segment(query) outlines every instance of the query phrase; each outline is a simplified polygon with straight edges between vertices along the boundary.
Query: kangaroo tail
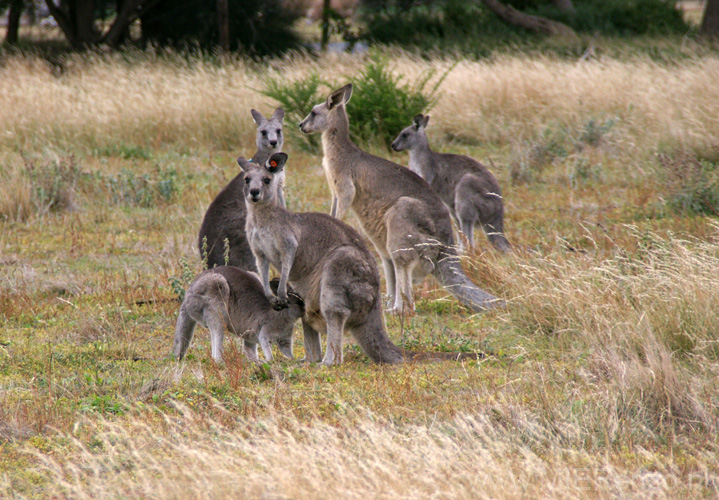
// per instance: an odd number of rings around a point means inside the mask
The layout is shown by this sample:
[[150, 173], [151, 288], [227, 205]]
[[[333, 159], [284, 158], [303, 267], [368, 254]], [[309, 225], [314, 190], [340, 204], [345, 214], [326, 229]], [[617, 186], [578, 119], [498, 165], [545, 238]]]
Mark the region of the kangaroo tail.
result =
[[474, 353], [466, 352], [425, 352], [403, 351], [404, 356], [406, 361], [432, 361], [447, 360], [451, 361], [474, 360], [486, 359], [486, 355], [481, 352]]
[[493, 308], [502, 307], [505, 305], [504, 301], [478, 287], [468, 279], [462, 267], [456, 251], [453, 247], [443, 246], [440, 251], [434, 273], [441, 285], [457, 298], [461, 304], [476, 312], [482, 311]]
[[503, 233], [495, 232], [490, 229], [487, 233], [487, 236], [491, 244], [498, 250], [505, 253], [512, 251], [512, 246], [506, 238]]
[[176, 325], [174, 342], [173, 347], [173, 355], [179, 360], [183, 358], [188, 348], [193, 337], [196, 324], [195, 320], [191, 318], [186, 309], [185, 305], [183, 304], [180, 309]]
[[352, 331], [354, 337], [366, 355], [375, 363], [389, 364], [404, 363], [404, 355], [403, 351], [391, 341], [385, 329], [380, 308], [380, 302], [378, 299], [376, 304], [367, 316], [366, 322], [361, 327], [355, 328]]
[[482, 227], [487, 236], [488, 239], [493, 246], [498, 250], [502, 252], [509, 252], [512, 250], [512, 246], [505, 236], [504, 231], [503, 216], [503, 212], [501, 209], [492, 219], [486, 222], [482, 222]]

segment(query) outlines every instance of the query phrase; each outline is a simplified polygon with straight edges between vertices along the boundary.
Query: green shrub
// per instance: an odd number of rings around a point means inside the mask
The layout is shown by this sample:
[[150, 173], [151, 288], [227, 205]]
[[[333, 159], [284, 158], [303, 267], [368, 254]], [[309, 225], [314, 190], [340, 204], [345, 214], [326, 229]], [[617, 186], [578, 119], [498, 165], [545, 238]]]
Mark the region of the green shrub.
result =
[[376, 142], [388, 146], [400, 130], [409, 125], [416, 114], [429, 111], [436, 103], [438, 98], [438, 88], [451, 69], [446, 72], [435, 84], [428, 89], [429, 82], [434, 75], [434, 71], [428, 71], [421, 75], [413, 85], [403, 82], [404, 78], [393, 76], [386, 60], [378, 56], [373, 56], [358, 76], [351, 79], [354, 87], [351, 100], [348, 104], [348, 113], [350, 117], [350, 130], [353, 137], [361, 142]]
[[[312, 107], [320, 102], [325, 97], [321, 88], [328, 89], [332, 86], [320, 78], [316, 72], [312, 72], [307, 78], [295, 82], [285, 83], [277, 79], [268, 79], [265, 88], [259, 92], [276, 100], [286, 113], [287, 121], [294, 124], [299, 123], [308, 114]], [[319, 150], [319, 140], [318, 136], [303, 134], [296, 126], [285, 127], [285, 132], [289, 132], [290, 138], [304, 150], [316, 154]]]
[[[352, 97], [346, 108], [350, 117], [350, 130], [353, 140], [363, 144], [376, 143], [388, 145], [399, 131], [410, 123], [414, 115], [430, 110], [437, 101], [439, 87], [451, 69], [444, 73], [433, 86], [429, 82], [436, 73], [430, 70], [421, 75], [413, 85], [403, 82], [404, 78], [394, 76], [386, 60], [380, 56], [374, 55], [357, 76], [348, 78], [354, 87]], [[306, 79], [284, 84], [276, 80], [269, 80], [261, 93], [274, 99], [282, 106], [286, 114], [292, 121], [299, 122], [307, 115], [313, 106], [323, 101], [332, 89], [338, 88], [344, 83], [324, 81], [314, 72]], [[304, 149], [316, 153], [319, 149], [319, 137], [300, 133], [290, 126], [290, 137]]]

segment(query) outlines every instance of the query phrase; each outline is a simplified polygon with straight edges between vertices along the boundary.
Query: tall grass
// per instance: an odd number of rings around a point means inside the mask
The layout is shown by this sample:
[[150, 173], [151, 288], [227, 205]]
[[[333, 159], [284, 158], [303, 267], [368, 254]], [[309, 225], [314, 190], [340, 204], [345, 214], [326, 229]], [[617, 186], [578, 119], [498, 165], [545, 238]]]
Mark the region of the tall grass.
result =
[[[203, 146], [234, 149], [239, 144], [252, 144], [253, 125], [246, 116], [249, 108], [276, 105], [255, 91], [265, 88], [263, 81], [270, 79], [295, 80], [316, 72], [325, 78], [339, 80], [357, 75], [364, 65], [364, 56], [328, 56], [317, 61], [295, 56], [257, 66], [238, 59], [222, 66], [205, 60], [161, 59], [145, 55], [135, 56], [130, 64], [118, 56], [89, 55], [72, 57], [63, 63], [63, 72], [56, 75], [48, 64], [30, 57], [9, 56], [0, 70], [0, 117], [4, 128], [0, 143], [13, 148], [43, 146], [96, 148], [118, 142], [155, 147], [176, 143], [188, 148]], [[617, 140], [645, 154], [660, 144], [702, 147], [712, 143], [719, 134], [719, 125], [714, 118], [719, 112], [719, 89], [714, 84], [719, 78], [719, 57], [708, 55], [661, 64], [642, 57], [629, 60], [601, 59], [579, 62], [546, 58], [503, 56], [480, 62], [461, 61], [442, 83], [442, 95], [434, 111], [434, 133], [492, 143], [510, 143], [535, 138], [548, 124], [579, 131], [589, 119], [615, 119]], [[434, 68], [440, 76], [453, 62], [440, 60], [427, 61], [398, 53], [389, 60], [391, 69], [411, 82]]]

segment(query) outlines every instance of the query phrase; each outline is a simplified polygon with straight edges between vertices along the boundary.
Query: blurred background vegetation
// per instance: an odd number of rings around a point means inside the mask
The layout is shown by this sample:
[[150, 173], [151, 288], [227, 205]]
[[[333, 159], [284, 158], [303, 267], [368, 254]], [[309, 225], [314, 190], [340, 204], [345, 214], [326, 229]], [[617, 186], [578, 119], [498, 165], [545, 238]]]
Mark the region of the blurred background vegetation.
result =
[[294, 51], [336, 50], [362, 50], [372, 44], [392, 44], [423, 53], [451, 52], [471, 57], [484, 57], [501, 47], [528, 49], [552, 39], [550, 46], [572, 53], [586, 51], [596, 37], [668, 36], [716, 38], [719, 33], [719, 0], [693, 1], [654, 0], [337, 0], [219, 0], [212, 2], [198, 0], [0, 0], [0, 32], [5, 50], [14, 47], [53, 54], [96, 47], [106, 48], [164, 46], [208, 53], [233, 51], [257, 58]]

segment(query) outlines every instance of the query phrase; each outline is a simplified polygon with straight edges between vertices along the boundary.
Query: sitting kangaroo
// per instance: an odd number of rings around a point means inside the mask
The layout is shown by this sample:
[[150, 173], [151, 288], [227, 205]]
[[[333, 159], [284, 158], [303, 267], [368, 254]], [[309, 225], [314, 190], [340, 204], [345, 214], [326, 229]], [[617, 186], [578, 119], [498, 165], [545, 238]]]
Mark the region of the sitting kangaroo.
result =
[[[474, 228], [480, 224], [493, 246], [503, 252], [510, 251], [511, 247], [503, 232], [504, 209], [500, 186], [489, 170], [472, 158], [461, 155], [437, 153], [430, 150], [425, 130], [430, 117], [419, 114], [414, 117], [413, 124], [401, 131], [391, 145], [392, 149], [396, 151], [409, 150], [409, 168], [429, 183], [444, 203], [448, 206], [458, 225], [468, 240], [471, 249], [474, 244]], [[460, 250], [463, 250], [463, 238], [460, 237]]]
[[352, 207], [365, 233], [373, 243], [381, 258], [385, 273], [388, 293], [393, 301], [392, 311], [401, 312], [406, 299], [409, 308], [413, 309], [412, 282], [433, 273], [441, 284], [463, 304], [475, 311], [499, 306], [503, 302], [473, 284], [464, 273], [455, 248], [449, 211], [439, 197], [423, 179], [406, 168], [363, 151], [350, 140], [349, 123], [345, 107], [351, 96], [353, 86], [349, 84], [330, 94], [326, 101], [315, 106], [310, 113], [300, 124], [300, 129], [306, 133], [321, 132], [324, 155], [323, 165], [332, 195], [331, 215], [342, 219]]
[[[304, 313], [304, 301], [291, 290], [287, 294], [287, 307], [280, 311], [273, 309], [256, 274], [231, 266], [220, 266], [205, 271], [198, 275], [188, 289], [180, 309], [176, 326], [173, 351], [177, 359], [183, 358], [192, 340], [196, 324], [199, 323], [210, 330], [212, 358], [217, 362], [222, 362], [222, 347], [225, 329], [243, 338], [245, 356], [251, 361], [258, 362], [257, 343], [261, 345], [266, 361], [272, 361], [271, 342], [277, 343], [282, 354], [289, 358], [293, 358], [293, 332], [294, 324]], [[278, 281], [273, 280], [275, 290]]]
[[[229, 245], [228, 264], [249, 271], [256, 271], [255, 261], [246, 239], [245, 230], [246, 209], [242, 192], [244, 181], [244, 174], [240, 171], [209, 205], [200, 229], [198, 243], [201, 258], [205, 257], [204, 252], [207, 252], [207, 268], [225, 265], [225, 238]], [[277, 108], [271, 118], [267, 119], [257, 111], [252, 108], [251, 113], [257, 126], [257, 151], [253, 157], [253, 161], [263, 164], [272, 153], [280, 151], [283, 145], [282, 124], [285, 113], [281, 108]], [[284, 207], [285, 203], [283, 188], [284, 184], [284, 174], [277, 183], [278, 194], [277, 199]], [[206, 250], [202, 250], [206, 243]]]
[[[342, 364], [343, 358], [343, 333], [348, 330], [372, 361], [379, 363], [400, 363], [407, 359], [476, 359], [483, 355], [474, 353], [412, 353], [404, 351], [391, 342], [385, 329], [381, 312], [380, 279], [375, 260], [356, 231], [337, 219], [321, 213], [293, 213], [278, 205], [274, 199], [276, 195], [274, 184], [287, 159], [285, 153], [275, 153], [264, 166], [238, 157], [238, 162], [245, 173], [245, 199], [247, 206], [247, 237], [256, 259], [264, 289], [274, 307], [285, 307], [288, 302], [287, 282], [305, 300], [305, 315], [303, 319], [305, 346], [308, 361], [316, 362], [322, 359], [322, 365]], [[272, 293], [269, 283], [269, 269], [270, 263], [281, 272], [276, 298]], [[319, 331], [327, 334], [326, 352], [323, 359]]]

